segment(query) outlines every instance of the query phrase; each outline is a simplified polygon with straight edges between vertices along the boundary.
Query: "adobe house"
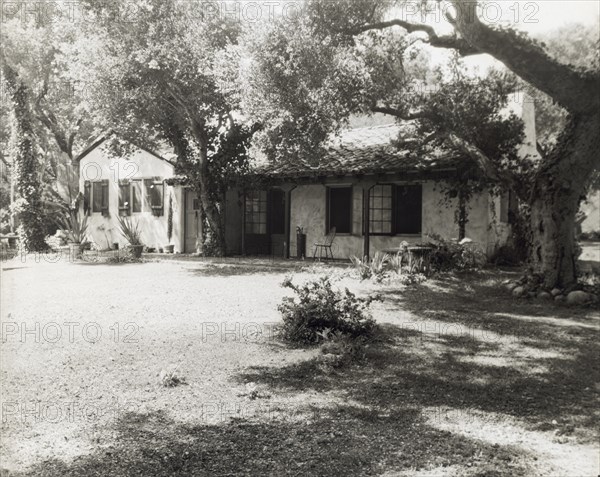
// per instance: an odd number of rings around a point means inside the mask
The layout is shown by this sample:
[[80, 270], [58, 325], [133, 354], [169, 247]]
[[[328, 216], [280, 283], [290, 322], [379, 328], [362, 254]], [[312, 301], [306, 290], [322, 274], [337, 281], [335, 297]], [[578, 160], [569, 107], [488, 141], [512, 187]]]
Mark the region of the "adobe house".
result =
[[199, 219], [199, 203], [194, 193], [180, 186], [170, 186], [165, 181], [174, 177], [174, 163], [167, 153], [162, 154], [142, 148], [136, 148], [134, 152], [126, 157], [113, 157], [102, 147], [108, 137], [102, 137], [93, 143], [76, 158], [79, 165], [79, 188], [84, 197], [81, 211], [88, 216], [88, 238], [100, 249], [107, 249], [117, 242], [121, 248], [128, 243], [119, 231], [117, 216], [127, 216], [140, 226], [142, 244], [157, 249], [168, 244], [168, 226], [169, 214], [172, 214], [172, 237], [170, 242], [174, 247], [176, 253], [195, 253], [197, 241], [201, 238], [201, 225]]
[[[287, 258], [297, 256], [296, 227], [301, 227], [306, 235], [306, 256], [313, 256], [313, 243], [318, 242], [334, 226], [337, 232], [332, 251], [336, 258], [370, 255], [379, 250], [397, 248], [402, 241], [416, 244], [429, 241], [428, 234], [436, 234], [448, 239], [459, 238], [459, 227], [455, 220], [456, 200], [443, 204], [443, 181], [456, 175], [461, 162], [459, 157], [440, 150], [424, 155], [407, 148], [401, 151], [390, 143], [399, 136], [396, 123], [348, 130], [330, 144], [318, 161], [274, 164], [256, 162], [251, 183], [263, 185], [250, 188], [230, 188], [225, 196], [224, 222], [227, 255], [267, 255]], [[173, 228], [171, 243], [177, 253], [194, 253], [202, 236], [200, 205], [195, 193], [181, 185], [168, 185], [167, 180], [175, 178], [173, 157], [139, 147], [126, 158], [114, 158], [102, 146], [106, 138], [102, 138], [92, 144], [77, 157], [80, 172], [79, 187], [85, 197], [83, 210], [89, 217], [88, 235], [99, 248], [107, 248], [113, 244], [127, 245], [119, 231], [117, 217], [125, 214], [141, 226], [143, 244], [157, 249], [169, 243], [167, 236], [168, 218], [171, 212]], [[465, 233], [488, 256], [510, 236], [509, 210], [511, 205], [510, 193], [498, 198], [485, 192], [476, 196], [467, 204], [468, 216]], [[522, 154], [536, 154], [533, 102], [514, 96], [510, 108], [524, 119], [526, 140], [522, 148]]]
[[[280, 165], [264, 164], [256, 168], [257, 181], [263, 180], [266, 185], [248, 190], [230, 189], [226, 197], [226, 241], [228, 255], [265, 254], [284, 257], [297, 256], [296, 227], [301, 227], [306, 235], [308, 257], [313, 255], [313, 243], [322, 241], [324, 235], [335, 226], [336, 232], [333, 248], [334, 258], [371, 255], [376, 251], [398, 247], [402, 241], [415, 244], [429, 241], [427, 234], [436, 234], [449, 239], [459, 237], [459, 227], [455, 220], [457, 200], [445, 202], [442, 181], [456, 175], [460, 158], [438, 151], [430, 156], [415, 157], [408, 151], [399, 151], [389, 143], [398, 133], [398, 126], [392, 124], [348, 130], [343, 133], [337, 145], [329, 147], [317, 166], [299, 162]], [[508, 238], [510, 229], [507, 198], [498, 199], [484, 192], [475, 197], [467, 204], [469, 220], [466, 225], [466, 236], [487, 253], [491, 253]]]
[[[225, 225], [227, 254], [261, 254], [285, 257], [297, 256], [296, 228], [301, 227], [306, 235], [306, 256], [311, 257], [314, 251], [313, 243], [322, 242], [325, 234], [335, 226], [336, 235], [332, 250], [336, 258], [371, 256], [376, 251], [397, 248], [404, 241], [413, 244], [428, 242], [430, 233], [449, 239], [459, 238], [459, 226], [454, 218], [459, 200], [444, 203], [443, 182], [456, 175], [461, 165], [461, 158], [440, 149], [425, 155], [411, 151], [409, 146], [401, 151], [390, 142], [398, 137], [399, 125], [392, 124], [347, 130], [326, 148], [324, 155], [318, 161], [275, 164], [256, 164], [254, 180], [265, 185], [245, 190], [233, 187], [226, 195]], [[499, 198], [484, 192], [473, 197], [466, 206], [469, 214], [464, 235], [474, 242], [473, 246], [490, 255], [509, 238], [511, 230], [509, 209], [516, 205], [510, 192]], [[524, 95], [514, 94], [509, 99], [508, 110], [513, 111], [525, 122], [525, 141], [520, 150], [521, 154], [537, 155], [533, 101]]]

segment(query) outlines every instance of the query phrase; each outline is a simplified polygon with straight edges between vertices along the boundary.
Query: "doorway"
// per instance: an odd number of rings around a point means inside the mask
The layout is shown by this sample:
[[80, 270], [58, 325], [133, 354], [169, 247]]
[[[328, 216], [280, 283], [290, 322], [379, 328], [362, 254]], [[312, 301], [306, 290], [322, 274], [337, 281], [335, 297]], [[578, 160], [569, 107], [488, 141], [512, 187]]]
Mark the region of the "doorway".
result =
[[245, 196], [244, 235], [245, 253], [249, 255], [268, 255], [281, 257], [285, 256], [285, 193], [279, 189], [272, 189], [268, 191], [264, 190], [248, 191]]
[[185, 190], [185, 229], [184, 252], [187, 253], [195, 253], [198, 249], [199, 241], [202, 240], [202, 216], [200, 202], [195, 191]]

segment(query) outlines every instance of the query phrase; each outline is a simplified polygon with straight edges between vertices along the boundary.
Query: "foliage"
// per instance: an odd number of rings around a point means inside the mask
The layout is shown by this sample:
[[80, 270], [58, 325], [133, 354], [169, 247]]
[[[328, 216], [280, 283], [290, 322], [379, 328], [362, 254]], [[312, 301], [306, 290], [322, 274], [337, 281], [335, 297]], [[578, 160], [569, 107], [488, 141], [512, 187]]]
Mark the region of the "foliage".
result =
[[320, 346], [320, 354], [318, 360], [321, 369], [327, 373], [355, 362], [363, 360], [365, 356], [365, 351], [366, 337], [362, 336], [358, 337], [353, 337], [339, 331], [333, 332], [329, 328], [318, 334], [323, 340]]
[[[585, 68], [599, 64], [599, 48], [598, 25], [585, 25], [577, 23], [565, 25], [553, 31], [545, 32], [538, 37], [544, 44], [551, 55], [562, 62]], [[547, 95], [521, 81], [522, 86], [531, 96], [535, 102], [536, 135], [543, 150], [548, 151], [555, 145], [561, 132], [567, 123], [567, 111], [554, 101]]]
[[13, 141], [15, 145], [14, 167], [15, 179], [15, 188], [19, 197], [16, 208], [19, 216], [20, 224], [18, 230], [21, 246], [27, 251], [42, 251], [46, 249], [43, 211], [42, 207], [40, 179], [37, 168], [37, 146], [33, 129], [33, 119], [30, 104], [30, 95], [28, 90], [17, 73], [7, 62], [1, 53], [2, 72], [13, 107], [14, 116]]
[[66, 214], [61, 217], [58, 222], [59, 227], [63, 230], [68, 240], [69, 241], [75, 243], [83, 243], [86, 238], [88, 223], [87, 224], [88, 218], [85, 214], [81, 220], [76, 210], [69, 210]]
[[285, 297], [278, 308], [284, 318], [281, 333], [282, 338], [290, 343], [305, 344], [315, 343], [323, 339], [322, 333], [326, 330], [343, 333], [352, 337], [369, 336], [375, 327], [375, 323], [368, 312], [368, 306], [378, 297], [370, 297], [365, 299], [357, 297], [347, 289], [343, 292], [334, 289], [329, 278], [322, 277], [299, 286], [293, 284], [291, 279], [287, 278], [282, 284], [283, 287], [293, 290], [298, 298]]
[[485, 254], [476, 247], [472, 246], [471, 242], [464, 240], [459, 242], [454, 240], [448, 240], [436, 234], [428, 234], [432, 241], [429, 245], [434, 249], [430, 255], [430, 264], [433, 269], [439, 271], [461, 271], [479, 269], [485, 264], [486, 260]]
[[169, 196], [168, 212], [167, 223], [167, 234], [168, 242], [170, 243], [172, 237], [173, 229], [173, 202], [172, 193], [170, 193]]
[[350, 257], [351, 262], [355, 267], [361, 279], [366, 279], [374, 277], [380, 281], [383, 276], [383, 274], [386, 269], [386, 264], [389, 263], [391, 257], [388, 254], [377, 251], [370, 260], [366, 255], [362, 260], [355, 256]]
[[119, 252], [105, 259], [103, 263], [112, 264], [138, 263], [143, 263], [143, 258], [136, 257], [129, 253], [121, 253]]
[[361, 280], [372, 278], [377, 282], [381, 282], [385, 280], [393, 280], [403, 285], [411, 285], [420, 283], [426, 280], [426, 276], [421, 272], [414, 268], [411, 270], [406, 262], [406, 251], [407, 243], [403, 241], [404, 252], [400, 252], [395, 254], [389, 254], [376, 251], [371, 260], [366, 256], [363, 260], [355, 256], [349, 257], [356, 270]]
[[118, 216], [118, 221], [119, 229], [121, 233], [132, 246], [142, 245], [141, 238], [141, 230], [138, 223], [133, 221], [130, 217], [122, 216]]
[[[4, 19], [1, 33], [2, 57], [5, 67], [12, 70], [18, 77], [30, 114], [30, 132], [35, 143], [35, 158], [37, 173], [37, 187], [41, 202], [40, 211], [46, 235], [54, 233], [57, 220], [64, 208], [69, 206], [76, 198], [78, 186], [78, 171], [72, 162], [75, 156], [75, 150], [85, 144], [93, 133], [93, 129], [83, 109], [81, 98], [83, 90], [70, 83], [66, 74], [71, 58], [61, 53], [66, 45], [73, 43], [78, 31], [70, 23], [61, 24], [33, 16], [24, 22], [21, 16], [8, 14]], [[9, 146], [8, 161], [4, 161], [11, 176], [15, 173], [13, 165], [15, 153]], [[5, 127], [16, 131], [17, 124], [14, 117], [10, 116]], [[7, 148], [5, 132], [0, 130], [0, 146]]]
[[[135, 23], [113, 22], [107, 13], [114, 5], [85, 2], [90, 14], [98, 19], [83, 38], [73, 47], [72, 54], [75, 58], [71, 74], [76, 80], [90, 83], [86, 103], [101, 125], [116, 131], [123, 139], [154, 150], [170, 146], [177, 156], [176, 171], [180, 180], [190, 186], [198, 193], [208, 228], [221, 251], [224, 246], [221, 205], [223, 181], [245, 151], [244, 139], [246, 131], [233, 113], [237, 105], [228, 91], [220, 87], [222, 77], [229, 74], [226, 61], [219, 61], [228, 48], [237, 43], [241, 25], [228, 16], [205, 14], [202, 3], [182, 2], [175, 4], [158, 0], [148, 0], [138, 7]], [[113, 150], [127, 153], [131, 146], [114, 141]], [[122, 0], [116, 3], [122, 6], [127, 3]]]

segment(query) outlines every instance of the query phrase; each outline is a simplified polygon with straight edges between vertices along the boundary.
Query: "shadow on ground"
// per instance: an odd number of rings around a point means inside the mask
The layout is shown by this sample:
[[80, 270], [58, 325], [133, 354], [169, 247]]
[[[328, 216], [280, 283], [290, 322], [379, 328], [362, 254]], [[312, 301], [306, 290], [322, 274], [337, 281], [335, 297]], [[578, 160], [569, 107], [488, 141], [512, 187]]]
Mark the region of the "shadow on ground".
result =
[[548, 430], [557, 428], [551, 421], [558, 421], [558, 435], [571, 436], [580, 442], [591, 443], [597, 442], [600, 423], [597, 405], [600, 394], [600, 346], [598, 339], [600, 316], [595, 310], [515, 299], [483, 273], [476, 276], [448, 277], [399, 292], [387, 292], [383, 307], [389, 314], [403, 309], [411, 316], [397, 325], [388, 324], [383, 327], [384, 341], [370, 344], [364, 363], [331, 375], [320, 373], [317, 360], [307, 361], [285, 368], [251, 368], [241, 376], [242, 380], [263, 383], [275, 389], [300, 391], [341, 392], [346, 398], [380, 410], [398, 409], [410, 405], [418, 409], [446, 406], [459, 409], [507, 414], [525, 421], [531, 430]]
[[[513, 416], [532, 430], [559, 429], [558, 436], [583, 442], [595, 442], [598, 427], [599, 353], [596, 311], [589, 309], [573, 309], [512, 299], [485, 274], [456, 278], [448, 277], [402, 291], [388, 291], [379, 313], [391, 315], [403, 310], [411, 314], [411, 325], [386, 323], [378, 339], [368, 346], [364, 361], [332, 373], [324, 373], [315, 359], [284, 367], [271, 366], [248, 368], [233, 378], [243, 382], [253, 381], [272, 393], [272, 399], [259, 400], [265, 406], [259, 414], [195, 427], [171, 420], [165, 413], [127, 414], [114, 424], [112, 446], [100, 444], [89, 454], [70, 462], [48, 460], [24, 472], [4, 475], [25, 476], [251, 476], [416, 475], [419, 470], [428, 470], [427, 475], [489, 477], [538, 475], [535, 456], [518, 446], [483, 440], [443, 429], [444, 409], [459, 410], [463, 424], [467, 422], [470, 412]], [[316, 397], [321, 407], [306, 407], [284, 398], [309, 393]], [[433, 324], [455, 325], [468, 333], [431, 333]], [[284, 401], [283, 410], [278, 407], [277, 396]]]
[[[326, 410], [305, 409], [303, 414], [283, 415], [281, 419], [263, 419], [259, 422], [238, 419], [223, 425], [186, 426], [174, 422], [161, 413], [147, 415], [127, 414], [115, 424], [118, 446], [100, 449], [71, 463], [55, 460], [47, 461], [23, 473], [2, 473], [2, 476], [166, 476], [293, 476], [379, 475], [385, 470], [411, 471], [415, 469], [445, 467], [458, 462], [474, 466], [473, 471], [463, 475], [486, 477], [501, 475], [514, 476], [530, 475], [527, 466], [520, 463], [526, 455], [512, 446], [483, 445], [479, 442], [427, 426], [418, 409], [405, 408], [382, 413], [373, 409], [345, 405]], [[494, 468], [505, 466], [508, 461], [511, 467], [511, 474], [495, 473]]]

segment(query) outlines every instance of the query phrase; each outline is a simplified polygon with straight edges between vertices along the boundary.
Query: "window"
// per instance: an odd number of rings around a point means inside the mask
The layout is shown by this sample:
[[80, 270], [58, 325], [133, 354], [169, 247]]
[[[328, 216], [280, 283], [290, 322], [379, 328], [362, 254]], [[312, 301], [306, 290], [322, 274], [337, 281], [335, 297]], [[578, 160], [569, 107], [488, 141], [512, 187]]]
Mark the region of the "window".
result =
[[376, 185], [370, 190], [369, 205], [369, 230], [372, 235], [384, 235], [421, 234], [422, 198], [422, 185]]
[[326, 232], [330, 232], [331, 228], [336, 227], [336, 233], [351, 233], [352, 221], [352, 187], [331, 187], [327, 189], [327, 215]]
[[142, 212], [142, 184], [141, 180], [133, 180], [130, 181], [132, 212], [134, 213], [138, 213]]
[[145, 202], [146, 206], [145, 210], [150, 211], [155, 215], [159, 216], [163, 214], [164, 184], [160, 178], [144, 179], [145, 193]]
[[395, 233], [398, 234], [421, 234], [422, 212], [422, 185], [404, 185], [396, 187]]
[[245, 205], [245, 232], [248, 234], [267, 234], [267, 191], [249, 191], [246, 196]]
[[127, 216], [131, 214], [131, 189], [129, 181], [119, 181], [119, 216]]
[[108, 215], [108, 192], [109, 194], [108, 180], [103, 180], [101, 181], [95, 181], [90, 183], [86, 183], [85, 192], [87, 196], [86, 201], [89, 205], [91, 202], [91, 212], [96, 213], [101, 213], [104, 215]]
[[393, 185], [376, 185], [370, 190], [369, 205], [370, 209], [369, 213], [370, 225], [370, 233], [375, 234], [392, 234], [393, 193], [392, 195]]
[[119, 215], [125, 216], [134, 213], [142, 213], [142, 185], [141, 180], [126, 180], [119, 182]]

